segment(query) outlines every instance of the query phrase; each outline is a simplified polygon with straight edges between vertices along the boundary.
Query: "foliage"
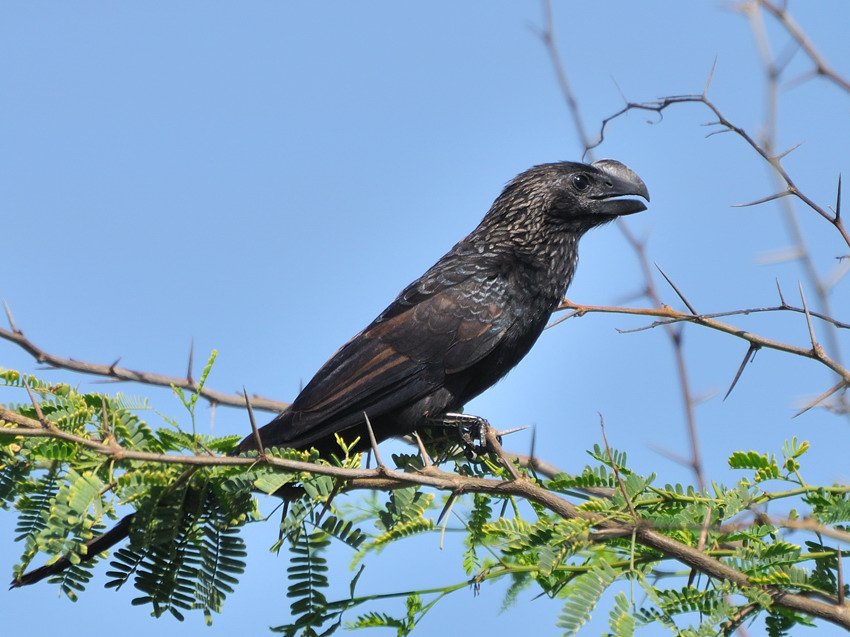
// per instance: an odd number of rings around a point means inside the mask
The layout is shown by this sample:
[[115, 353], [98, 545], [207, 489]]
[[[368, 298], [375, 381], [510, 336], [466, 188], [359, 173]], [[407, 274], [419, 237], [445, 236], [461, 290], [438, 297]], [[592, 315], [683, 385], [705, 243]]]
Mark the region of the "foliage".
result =
[[[575, 634], [595, 614], [606, 615], [612, 635], [630, 635], [642, 626], [658, 624], [682, 635], [726, 633], [741, 623], [761, 615], [770, 635], [785, 635], [811, 618], [782, 606], [775, 590], [835, 599], [839, 597], [839, 545], [831, 536], [845, 532], [850, 516], [850, 487], [807, 484], [801, 473], [808, 444], [791, 439], [777, 455], [760, 450], [734, 453], [728, 463], [740, 477], [732, 486], [713, 484], [703, 492], [682, 484], [656, 486], [656, 475], [640, 476], [629, 469], [626, 454], [597, 446], [589, 452], [590, 464], [578, 475], [557, 474], [550, 479], [527, 478], [550, 493], [581, 499], [576, 511], [603, 517], [566, 519], [548, 508], [499, 493], [505, 472], [495, 454], [469, 460], [461, 453], [443, 455], [459, 479], [493, 479], [493, 489], [464, 495], [452, 492], [444, 502], [440, 491], [413, 483], [393, 489], [372, 491], [366, 510], [345, 505], [339, 495], [347, 482], [326, 474], [331, 468], [354, 470], [361, 460], [344, 449], [333, 464], [319, 460], [315, 453], [280, 451], [273, 458], [312, 462], [316, 472], [279, 469], [265, 464], [212, 463], [236, 443], [233, 437], [211, 438], [177, 429], [170, 422], [155, 430], [139, 418], [147, 404], [98, 394], [85, 394], [4, 369], [0, 377], [5, 386], [32, 389], [38, 401], [8, 406], [11, 412], [47, 423], [39, 435], [18, 435], [25, 428], [5, 418], [0, 439], [0, 503], [17, 514], [17, 539], [23, 548], [12, 573], [17, 578], [42, 555], [49, 561], [64, 554], [73, 566], [50, 579], [73, 601], [84, 591], [98, 559], [87, 559], [86, 543], [131, 509], [129, 542], [111, 556], [106, 587], [120, 589], [130, 582], [138, 593], [131, 603], [149, 606], [153, 615], [170, 614], [182, 620], [186, 611], [200, 610], [208, 623], [233, 591], [245, 566], [246, 548], [239, 534], [246, 523], [260, 520], [253, 492], [273, 493], [284, 487], [297, 489], [287, 498], [278, 549], [288, 545], [290, 622], [273, 629], [286, 635], [327, 635], [340, 628], [387, 627], [404, 636], [446, 595], [498, 579], [507, 581], [506, 607], [528, 588], [562, 602], [557, 624], [564, 634]], [[442, 504], [464, 534], [465, 552], [452, 581], [439, 589], [357, 594], [357, 584], [364, 569], [385, 547], [421, 533], [440, 533], [448, 522], [434, 517]], [[702, 574], [697, 579], [675, 558], [637, 542], [634, 517], [688, 548], [702, 546], [705, 554], [747, 576], [749, 587]], [[326, 550], [332, 541], [349, 546], [356, 565], [348, 598], [330, 601]], [[211, 461], [194, 465], [139, 460], [104, 452], [103, 444], [114, 450], [197, 457]], [[815, 532], [802, 544], [790, 542], [784, 529], [804, 520]], [[394, 461], [411, 476], [426, 471], [415, 456], [397, 456]], [[605, 533], [598, 519], [615, 520], [632, 533]], [[378, 599], [402, 602], [396, 613], [370, 608]], [[767, 506], [793, 511], [785, 520], [765, 516]], [[196, 402], [181, 396], [190, 413]]]

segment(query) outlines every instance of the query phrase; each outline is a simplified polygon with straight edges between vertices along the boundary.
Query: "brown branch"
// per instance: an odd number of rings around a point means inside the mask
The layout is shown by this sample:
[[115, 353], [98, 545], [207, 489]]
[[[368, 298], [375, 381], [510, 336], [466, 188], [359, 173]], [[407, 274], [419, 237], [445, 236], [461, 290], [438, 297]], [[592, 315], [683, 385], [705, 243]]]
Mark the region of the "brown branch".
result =
[[820, 347], [804, 348], [766, 338], [716, 320], [709, 315], [695, 315], [674, 310], [668, 306], [657, 308], [638, 308], [607, 306], [595, 306], [581, 305], [564, 299], [557, 310], [572, 310], [568, 317], [579, 316], [589, 313], [611, 313], [655, 317], [664, 319], [638, 329], [651, 329], [658, 326], [666, 326], [672, 323], [684, 322], [695, 323], [711, 329], [731, 335], [746, 341], [753, 345], [816, 360], [837, 374], [847, 386], [850, 386], [850, 371], [829, 357]]
[[[198, 383], [192, 379], [190, 374], [185, 378], [174, 377], [153, 373], [136, 371], [120, 367], [115, 363], [109, 365], [90, 363], [63, 358], [46, 352], [27, 339], [21, 331], [13, 327], [12, 331], [0, 327], [0, 338], [15, 344], [32, 356], [37, 362], [55, 368], [109, 378], [115, 381], [131, 381], [153, 386], [176, 387], [193, 392], [198, 392]], [[200, 391], [200, 395], [212, 404], [218, 404], [236, 407], [244, 407], [246, 399], [240, 394], [227, 394], [203, 387]], [[286, 408], [289, 404], [256, 396], [251, 398], [254, 409], [278, 412]]]
[[[762, 129], [762, 146], [769, 155], [775, 155], [776, 141], [778, 137], [778, 121], [779, 101], [781, 93], [780, 81], [790, 59], [798, 48], [786, 49], [789, 53], [782, 58], [777, 58], [772, 52], [768, 31], [765, 27], [761, 8], [774, 15], [792, 38], [806, 53], [820, 70], [826, 67], [823, 61], [787, 13], [787, 7], [780, 8], [770, 3], [756, 0], [745, 5], [764, 70], [766, 80], [765, 103], [765, 124]], [[830, 289], [835, 285], [835, 281], [825, 281], [821, 275], [808, 246], [791, 199], [785, 198], [779, 201], [786, 227], [794, 243], [793, 258], [798, 260], [816, 293], [820, 309], [827, 314], [831, 314]], [[826, 331], [827, 342], [837, 361], [842, 364], [840, 345], [834, 328]], [[833, 222], [836, 226], [841, 223], [840, 209], [841, 197], [841, 179], [839, 175]], [[775, 171], [770, 171], [777, 190], [784, 188], [781, 176]], [[848, 405], [843, 393], [837, 397], [836, 402], [846, 413]], [[834, 79], [842, 82], [835, 74]]]
[[[786, 311], [794, 313], [806, 314], [805, 309], [789, 305], [785, 302], [780, 289], [780, 298], [782, 305], [776, 306], [726, 311], [697, 315], [701, 318], [706, 319], [711, 319], [724, 318], [734, 316], [745, 316], [753, 314], [779, 312]], [[825, 314], [809, 310], [809, 315], [813, 317], [828, 323], [839, 329], [850, 329], [850, 324], [839, 321]], [[580, 315], [578, 310], [573, 311], [575, 312], [559, 318], [551, 323], [548, 327], [552, 327], [576, 315]], [[570, 300], [564, 299], [558, 310], [570, 309]]]
[[839, 528], [835, 528], [827, 526], [811, 518], [769, 518], [770, 522], [777, 527], [784, 528], [791, 530], [803, 530], [830, 537], [846, 543], [850, 543], [850, 532], [844, 531]]
[[[254, 458], [246, 457], [168, 455], [120, 449], [58, 430], [46, 430], [38, 420], [24, 417], [0, 406], [0, 421], [4, 421], [3, 434], [47, 437], [71, 441], [96, 452], [113, 458], [182, 465], [190, 467], [207, 466], [248, 466], [259, 463], [288, 471], [330, 476], [345, 481], [347, 491], [360, 489], [383, 490], [417, 485], [457, 494], [482, 493], [497, 496], [516, 496], [543, 506], [564, 519], [589, 521], [599, 532], [634, 536], [637, 542], [658, 552], [666, 558], [678, 561], [711, 577], [724, 580], [742, 588], [754, 587], [746, 575], [723, 562], [669, 537], [640, 521], [619, 520], [580, 509], [562, 497], [541, 487], [531, 480], [503, 480], [463, 476], [443, 471], [431, 465], [416, 472], [397, 471], [384, 467], [373, 469], [353, 469], [266, 456]], [[770, 596], [776, 605], [813, 616], [850, 630], [850, 606], [836, 604], [838, 600], [819, 601], [800, 594], [783, 591], [774, 587], [759, 587]]]
[[814, 47], [787, 10], [786, 2], [781, 6], [775, 5], [768, 0], [757, 0], [757, 4], [777, 19], [815, 65], [815, 74], [827, 78], [845, 91], [850, 92], [850, 81], [842, 77], [832, 69]]
[[688, 95], [668, 96], [652, 102], [628, 102], [621, 110], [602, 120], [599, 137], [592, 147], [602, 144], [607, 124], [633, 110], [651, 111], [662, 117], [663, 111], [672, 106], [687, 103], [697, 103], [705, 105], [718, 119], [709, 125], [721, 127], [711, 132], [709, 136], [722, 132], [733, 132], [740, 137], [767, 162], [781, 178], [786, 185], [788, 191], [776, 196], [793, 195], [834, 226], [846, 244], [850, 247], [850, 234], [844, 225], [841, 216], [832, 212], [816, 203], [797, 187], [794, 181], [781, 164], [781, 156], [776, 156], [760, 144], [742, 128], [737, 126], [725, 117], [719, 109], [704, 94], [700, 95], [692, 94]]

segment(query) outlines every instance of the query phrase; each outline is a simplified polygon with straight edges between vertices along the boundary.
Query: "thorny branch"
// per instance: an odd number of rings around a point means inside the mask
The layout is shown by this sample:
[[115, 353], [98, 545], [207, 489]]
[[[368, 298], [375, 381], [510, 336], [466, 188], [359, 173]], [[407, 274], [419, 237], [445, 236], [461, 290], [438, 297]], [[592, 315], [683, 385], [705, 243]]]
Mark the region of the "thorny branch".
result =
[[787, 3], [775, 4], [767, 0], [752, 0], [742, 3], [741, 10], [746, 13], [753, 14], [757, 12], [758, 8], [762, 8], [769, 13], [780, 22], [785, 30], [806, 54], [814, 65], [814, 69], [811, 75], [802, 79], [817, 75], [826, 78], [845, 91], [850, 92], [850, 81], [842, 77], [829, 66], [793, 18], [787, 8]]
[[[498, 496], [516, 496], [541, 505], [566, 520], [578, 519], [587, 520], [599, 531], [625, 536], [633, 536], [637, 542], [708, 576], [726, 581], [743, 588], [754, 587], [747, 575], [699, 550], [671, 538], [639, 520], [617, 519], [580, 509], [561, 496], [542, 487], [526, 475], [510, 480], [471, 477], [443, 471], [431, 464], [415, 472], [393, 470], [383, 466], [373, 469], [356, 469], [316, 464], [264, 455], [252, 458], [241, 457], [169, 455], [135, 451], [85, 438], [64, 431], [45, 429], [41, 422], [0, 407], [0, 422], [5, 433], [62, 439], [79, 445], [109, 457], [189, 466], [250, 466], [262, 464], [293, 472], [303, 472], [335, 478], [346, 483], [345, 490], [388, 490], [410, 486], [428, 487], [458, 495], [466, 493], [482, 493]], [[761, 589], [771, 597], [775, 605], [823, 619], [850, 630], [850, 606], [839, 604], [837, 598], [819, 601], [801, 594], [791, 593], [766, 585]]]
[[785, 190], [746, 204], [739, 204], [743, 206], [755, 205], [786, 196], [794, 196], [815, 212], [833, 225], [839, 233], [846, 244], [850, 248], [850, 234], [844, 224], [839, 212], [833, 212], [821, 206], [799, 189], [789, 174], [781, 164], [781, 160], [788, 153], [774, 154], [760, 144], [744, 129], [736, 125], [724, 116], [717, 106], [704, 95], [689, 94], [689, 95], [668, 96], [651, 102], [629, 102], [620, 110], [602, 121], [598, 140], [592, 145], [593, 149], [602, 143], [607, 125], [614, 120], [633, 110], [652, 111], [663, 117], [663, 111], [672, 106], [687, 103], [696, 103], [705, 105], [717, 119], [708, 125], [720, 127], [710, 133], [709, 136], [724, 132], [733, 132], [739, 136], [773, 168], [785, 184]]
[[[775, 63], [770, 55], [765, 32], [757, 29], [760, 6], [775, 17], [814, 64], [815, 74], [825, 77], [845, 90], [850, 90], [850, 84], [828, 66], [792, 18], [785, 3], [780, 6], [772, 4], [769, 0], [747, 0], [737, 7], [750, 16], [757, 41], [760, 45], [768, 79], [767, 104], [767, 128], [760, 144], [743, 129], [730, 122], [706, 96], [711, 76], [702, 95], [673, 96], [647, 103], [627, 102], [623, 109], [602, 121], [598, 141], [590, 144], [579, 115], [577, 102], [569, 86], [554, 36], [550, 0], [543, 0], [544, 26], [538, 33], [550, 57], [586, 155], [592, 158], [592, 150], [603, 142], [607, 123], [632, 110], [650, 110], [662, 117], [663, 110], [675, 104], [693, 102], [702, 103], [710, 109], [718, 120], [713, 124], [721, 128], [712, 133], [735, 132], [768, 163], [777, 182], [777, 192], [747, 205], [778, 200], [782, 206], [804, 268], [818, 295], [819, 305], [825, 312], [819, 313], [806, 309], [807, 318], [815, 316], [830, 323], [832, 327], [827, 333], [829, 349], [835, 357], [826, 362], [822, 347], [813, 343], [811, 350], [791, 347], [794, 354], [815, 358], [837, 372], [842, 380], [808, 404], [797, 415], [819, 404], [840, 391], [836, 398], [838, 409], [847, 414], [847, 401], [844, 390], [849, 386], [847, 371], [843, 366], [835, 333], [837, 328], [847, 328], [846, 324], [832, 319], [828, 294], [830, 287], [819, 276], [803, 239], [791, 202], [794, 196], [832, 224], [850, 247], [850, 239], [840, 214], [841, 180], [839, 175], [836, 204], [832, 211], [818, 205], [799, 189], [781, 164], [782, 159], [790, 150], [783, 153], [774, 150], [776, 135], [776, 115], [779, 93], [777, 87], [780, 76], [790, 58]], [[690, 465], [700, 486], [704, 484], [693, 403], [681, 339], [681, 331], [672, 324], [683, 321], [698, 322], [720, 330], [720, 324], [715, 325], [717, 316], [695, 318], [697, 312], [690, 306], [692, 316], [681, 315], [674, 319], [662, 315], [670, 309], [662, 304], [654, 285], [644, 245], [631, 234], [626, 224], [618, 219], [618, 225], [634, 250], [643, 271], [646, 284], [643, 294], [663, 310], [657, 316], [664, 319], [649, 327], [663, 326], [673, 345], [691, 447]], [[731, 391], [762, 340], [768, 348], [776, 343], [732, 329], [731, 334], [750, 340], [747, 353], [727, 393]], [[783, 299], [781, 308], [766, 308], [733, 312], [728, 314], [747, 314], [759, 311], [785, 310], [799, 312], [804, 311], [786, 305]], [[578, 308], [565, 299], [562, 309], [574, 309], [573, 313], [552, 323], [577, 315]]]
[[[582, 316], [588, 313], [604, 313], [627, 314], [652, 317], [660, 319], [646, 326], [630, 330], [622, 330], [626, 332], [639, 331], [672, 324], [685, 322], [694, 323], [747, 341], [751, 347], [772, 349], [794, 355], [815, 360], [837, 374], [841, 380], [838, 386], [819, 398], [821, 399], [843, 387], [850, 387], [850, 371], [831, 358], [816, 341], [809, 349], [760, 336], [718, 320], [714, 317], [727, 315], [731, 313], [723, 313], [716, 315], [706, 315], [678, 311], [666, 306], [658, 308], [639, 308], [583, 305], [564, 299], [558, 309], [569, 310], [569, 314], [559, 320]], [[785, 309], [799, 311], [795, 308], [785, 307], [756, 310], [741, 310], [734, 314], [746, 314], [750, 312]]]
[[[241, 393], [228, 394], [203, 387], [199, 389], [199, 384], [191, 377], [191, 366], [185, 378], [175, 377], [153, 373], [136, 371], [117, 366], [118, 361], [109, 365], [92, 363], [63, 358], [44, 351], [29, 340], [16, 326], [7, 307], [7, 315], [11, 326], [10, 330], [0, 328], [0, 338], [12, 342], [28, 353], [39, 363], [47, 365], [52, 368], [67, 370], [80, 373], [105, 377], [115, 381], [131, 381], [153, 386], [177, 387], [200, 395], [214, 405], [224, 405], [241, 408], [245, 406], [245, 398]], [[260, 397], [251, 397], [251, 403], [254, 408], [266, 411], [283, 411], [289, 404]]]
[[[801, 49], [806, 53], [820, 74], [830, 77], [838, 85], [850, 90], [850, 84], [830, 70], [785, 9], [762, 0], [751, 0], [739, 6], [741, 11], [748, 17], [764, 70], [765, 86], [764, 123], [760, 137], [762, 145], [770, 155], [775, 155], [778, 136], [778, 117], [781, 88], [780, 83], [794, 54]], [[830, 291], [847, 271], [846, 265], [840, 262], [834, 270], [835, 274], [825, 279], [820, 274], [797, 217], [797, 213], [791, 197], [778, 197], [777, 202], [782, 212], [786, 227], [794, 246], [783, 254], [783, 258], [794, 259], [798, 261], [817, 297], [818, 306], [827, 314], [832, 314]], [[763, 21], [764, 13], [760, 8], [777, 18], [796, 45], [789, 53], [779, 56], [774, 55], [767, 29]], [[825, 334], [826, 342], [837, 361], [842, 364], [840, 347], [835, 329], [827, 329]], [[836, 218], [840, 218], [841, 190], [841, 177], [839, 174], [836, 202], [834, 210]], [[782, 179], [776, 171], [771, 170], [770, 174], [776, 190], [781, 192], [783, 187]], [[842, 411], [849, 412], [846, 398], [842, 395], [837, 398]], [[801, 79], [809, 79], [811, 75]]]

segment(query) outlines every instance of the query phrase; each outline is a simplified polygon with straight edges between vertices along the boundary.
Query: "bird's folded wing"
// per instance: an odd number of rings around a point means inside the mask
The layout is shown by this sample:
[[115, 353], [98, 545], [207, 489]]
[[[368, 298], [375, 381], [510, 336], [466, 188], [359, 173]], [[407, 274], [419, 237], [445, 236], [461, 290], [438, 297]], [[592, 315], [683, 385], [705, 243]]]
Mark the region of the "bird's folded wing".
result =
[[464, 273], [443, 269], [439, 281], [428, 278], [428, 274], [407, 288], [379, 318], [347, 343], [321, 368], [287, 411], [261, 431], [265, 446], [281, 445], [305, 446], [363, 421], [363, 412], [373, 419], [409, 406], [443, 386], [447, 376], [467, 369], [493, 351], [517, 316], [504, 301], [504, 282], [492, 273], [470, 267], [467, 262]]

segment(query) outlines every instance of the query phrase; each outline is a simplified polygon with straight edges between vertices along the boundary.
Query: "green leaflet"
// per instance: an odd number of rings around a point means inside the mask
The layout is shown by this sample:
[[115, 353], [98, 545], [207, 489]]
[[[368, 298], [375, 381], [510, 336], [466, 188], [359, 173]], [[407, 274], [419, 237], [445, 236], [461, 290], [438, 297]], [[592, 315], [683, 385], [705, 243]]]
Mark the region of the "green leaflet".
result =
[[596, 563], [588, 572], [576, 576], [562, 591], [561, 595], [567, 598], [559, 616], [557, 625], [564, 630], [564, 635], [574, 635], [589, 620], [594, 609], [604, 592], [614, 581], [617, 577], [617, 573], [605, 562]]

